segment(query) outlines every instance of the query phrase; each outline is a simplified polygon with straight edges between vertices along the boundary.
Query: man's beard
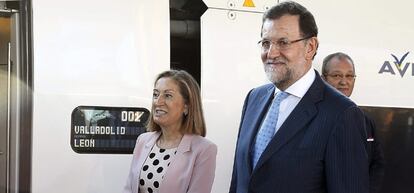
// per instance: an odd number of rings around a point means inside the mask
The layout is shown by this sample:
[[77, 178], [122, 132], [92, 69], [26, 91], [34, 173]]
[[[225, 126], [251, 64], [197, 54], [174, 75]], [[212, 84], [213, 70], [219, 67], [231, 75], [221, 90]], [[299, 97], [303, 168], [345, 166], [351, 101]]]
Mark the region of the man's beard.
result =
[[286, 68], [280, 69], [276, 69], [265, 65], [265, 72], [268, 79], [270, 81], [274, 84], [279, 88], [283, 88], [290, 80], [292, 75], [292, 71], [290, 69]]

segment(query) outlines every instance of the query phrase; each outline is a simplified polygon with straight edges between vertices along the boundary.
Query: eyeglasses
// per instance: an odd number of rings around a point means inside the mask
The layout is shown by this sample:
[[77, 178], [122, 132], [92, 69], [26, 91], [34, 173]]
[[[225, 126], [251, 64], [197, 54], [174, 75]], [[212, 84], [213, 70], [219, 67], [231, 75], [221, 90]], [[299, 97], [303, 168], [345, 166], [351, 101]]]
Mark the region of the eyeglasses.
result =
[[311, 37], [307, 37], [295, 40], [290, 41], [286, 39], [281, 39], [275, 42], [274, 42], [271, 40], [264, 39], [259, 41], [258, 44], [261, 47], [262, 51], [266, 52], [269, 51], [272, 45], [276, 47], [273, 47], [279, 50], [285, 50], [289, 49], [292, 44], [308, 39], [314, 36], [309, 36]]
[[328, 76], [337, 81], [342, 80], [344, 77], [347, 80], [351, 81], [352, 80], [356, 78], [356, 75], [352, 74], [345, 74], [347, 75], [339, 74], [324, 74], [324, 76]]

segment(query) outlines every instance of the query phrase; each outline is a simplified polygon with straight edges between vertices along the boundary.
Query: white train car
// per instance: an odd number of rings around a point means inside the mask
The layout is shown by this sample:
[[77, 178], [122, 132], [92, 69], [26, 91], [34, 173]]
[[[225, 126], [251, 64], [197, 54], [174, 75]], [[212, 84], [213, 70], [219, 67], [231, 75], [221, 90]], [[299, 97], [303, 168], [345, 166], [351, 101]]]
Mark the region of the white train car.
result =
[[[140, 132], [151, 105], [152, 88], [155, 75], [164, 70], [178, 68], [187, 70], [200, 82], [207, 125], [207, 137], [218, 145], [216, 176], [212, 193], [228, 192], [231, 176], [235, 145], [243, 100], [250, 89], [267, 82], [260, 59], [257, 42], [260, 38], [261, 17], [265, 10], [279, 1], [273, 0], [184, 0], [154, 1], [134, 0], [112, 1], [0, 0], [0, 193], [28, 192], [33, 193], [97, 193], [121, 192], [127, 176], [131, 160], [131, 143]], [[378, 126], [378, 135], [382, 142], [387, 162], [383, 192], [405, 193], [413, 190], [414, 156], [414, 103], [412, 99], [414, 76], [414, 46], [413, 42], [414, 26], [410, 16], [414, 2], [402, 0], [390, 1], [348, 1], [298, 0], [314, 14], [319, 30], [320, 46], [314, 62], [315, 69], [320, 70], [324, 56], [339, 51], [349, 54], [355, 62], [357, 77], [352, 99], [374, 118]]]

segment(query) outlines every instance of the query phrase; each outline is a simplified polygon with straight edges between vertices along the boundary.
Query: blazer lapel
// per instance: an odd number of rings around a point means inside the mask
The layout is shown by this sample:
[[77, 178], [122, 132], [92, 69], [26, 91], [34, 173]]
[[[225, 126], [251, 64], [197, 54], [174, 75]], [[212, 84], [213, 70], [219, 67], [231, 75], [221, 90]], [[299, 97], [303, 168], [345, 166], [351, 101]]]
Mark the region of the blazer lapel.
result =
[[134, 188], [137, 188], [134, 192], [138, 192], [138, 185], [139, 178], [140, 176], [141, 168], [143, 165], [150, 152], [156, 141], [160, 135], [160, 132], [155, 132], [148, 140], [148, 141], [144, 143], [144, 147], [142, 151], [142, 152], [138, 155], [142, 157], [139, 157], [134, 171], [137, 176], [137, 180], [133, 183], [136, 183], [136, 187], [135, 185]]
[[[260, 127], [262, 121], [267, 112], [267, 110], [273, 98], [275, 90], [275, 86], [271, 86], [267, 91], [265, 95], [259, 96], [258, 100], [253, 102], [252, 105], [255, 105], [249, 108], [256, 111], [250, 113], [251, 117], [250, 121], [246, 121], [246, 123], [251, 123], [251, 125], [247, 125], [245, 126], [247, 133], [248, 131], [247, 136], [250, 136], [249, 145], [248, 143], [249, 150], [247, 156], [247, 163], [249, 170], [250, 174], [252, 171], [252, 153], [254, 146], [255, 138], [258, 131]], [[249, 129], [249, 128], [253, 128], [254, 129]]]
[[259, 168], [274, 154], [285, 144], [295, 136], [295, 134], [301, 130], [306, 128], [305, 126], [316, 116], [317, 112], [316, 103], [322, 100], [323, 96], [323, 83], [318, 74], [317, 74], [314, 82], [311, 86], [308, 91], [304, 96], [279, 129], [275, 135], [272, 139], [259, 160], [255, 169]]
[[165, 175], [164, 173], [164, 178], [160, 185], [159, 193], [170, 192], [171, 192], [171, 188], [170, 190], [169, 187], [175, 187], [171, 184], [173, 184], [177, 182], [175, 180], [177, 175], [181, 173], [183, 171], [176, 171], [176, 168], [181, 168], [180, 165], [187, 162], [188, 157], [184, 155], [185, 153], [191, 151], [192, 135], [185, 134], [182, 139], [178, 147], [177, 148], [177, 152], [174, 158], [171, 162], [170, 165], [166, 171]]

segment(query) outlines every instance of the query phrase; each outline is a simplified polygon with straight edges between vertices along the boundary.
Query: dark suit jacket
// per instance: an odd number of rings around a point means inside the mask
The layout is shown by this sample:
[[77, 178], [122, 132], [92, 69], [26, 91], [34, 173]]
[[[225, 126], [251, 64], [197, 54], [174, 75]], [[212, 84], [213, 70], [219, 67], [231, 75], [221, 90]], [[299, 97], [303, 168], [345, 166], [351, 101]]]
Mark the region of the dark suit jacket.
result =
[[369, 161], [369, 180], [370, 184], [369, 189], [370, 189], [369, 193], [379, 193], [381, 188], [382, 183], [384, 176], [385, 164], [385, 160], [382, 148], [378, 139], [378, 137], [376, 137], [376, 127], [374, 121], [369, 117], [365, 114], [366, 127], [367, 131], [367, 137], [371, 140], [367, 140], [367, 150]]
[[353, 102], [330, 87], [316, 74], [316, 78], [310, 88], [277, 132], [259, 159], [257, 165], [253, 170], [251, 155], [254, 140], [262, 120], [273, 97], [275, 89], [271, 83], [251, 90], [245, 100], [236, 147], [230, 193], [358, 193], [368, 193], [368, 158], [366, 150], [366, 135], [364, 117], [363, 113]]

